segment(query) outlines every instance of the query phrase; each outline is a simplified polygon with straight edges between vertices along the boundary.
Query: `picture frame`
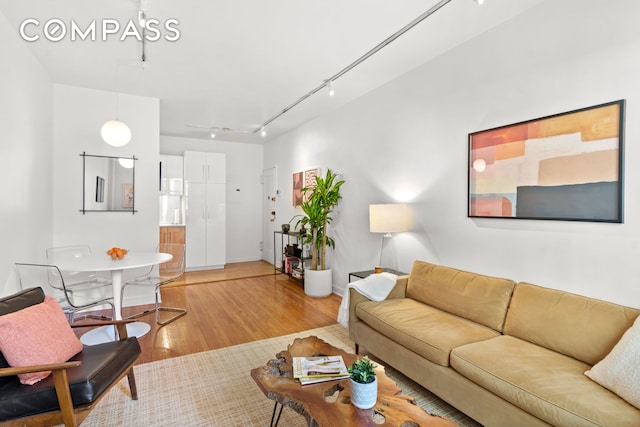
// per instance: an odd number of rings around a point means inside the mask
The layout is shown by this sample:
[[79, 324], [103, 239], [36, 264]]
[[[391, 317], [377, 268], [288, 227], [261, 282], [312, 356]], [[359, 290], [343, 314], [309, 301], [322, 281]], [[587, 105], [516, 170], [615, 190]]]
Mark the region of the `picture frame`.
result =
[[292, 187], [293, 189], [292, 194], [293, 196], [292, 201], [293, 207], [297, 207], [302, 205], [303, 197], [302, 190], [304, 186], [304, 172], [293, 172]]
[[122, 184], [122, 208], [131, 208], [133, 207], [134, 199], [134, 188], [133, 184], [129, 183], [124, 183], [126, 184]]
[[104, 201], [104, 185], [105, 181], [104, 178], [100, 177], [101, 176], [96, 176], [96, 190], [95, 201], [98, 203], [103, 203]]
[[[317, 169], [312, 169], [304, 171], [304, 188], [312, 188], [316, 186], [317, 185], [316, 178], [317, 177], [319, 173], [319, 169], [315, 168]], [[305, 201], [308, 197], [306, 194], [305, 196]]]
[[624, 99], [468, 134], [468, 218], [503, 218], [623, 223], [623, 193]]

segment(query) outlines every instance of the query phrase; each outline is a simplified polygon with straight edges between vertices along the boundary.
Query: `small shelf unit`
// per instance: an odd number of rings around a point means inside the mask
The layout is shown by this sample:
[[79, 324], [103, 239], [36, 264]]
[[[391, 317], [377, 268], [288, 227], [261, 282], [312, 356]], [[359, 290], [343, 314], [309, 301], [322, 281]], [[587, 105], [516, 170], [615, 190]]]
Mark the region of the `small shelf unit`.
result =
[[274, 274], [281, 273], [286, 274], [291, 278], [304, 281], [305, 260], [310, 258], [305, 255], [299, 232], [292, 232], [274, 231]]

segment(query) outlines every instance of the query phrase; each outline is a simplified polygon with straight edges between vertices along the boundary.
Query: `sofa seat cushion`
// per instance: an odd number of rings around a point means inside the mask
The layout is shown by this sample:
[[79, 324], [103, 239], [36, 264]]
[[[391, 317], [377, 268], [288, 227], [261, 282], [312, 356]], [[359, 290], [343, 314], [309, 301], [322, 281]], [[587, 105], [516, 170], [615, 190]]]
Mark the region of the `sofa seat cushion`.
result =
[[488, 339], [499, 335], [499, 333], [491, 329], [408, 298], [376, 302], [370, 301], [361, 303], [356, 306], [356, 316], [371, 327], [392, 340], [420, 355], [432, 362], [442, 366], [449, 366], [449, 356], [452, 349], [458, 346], [469, 343]]
[[[123, 341], [117, 341], [91, 346], [85, 346], [83, 351], [69, 359], [73, 361], [80, 360], [82, 364], [67, 371], [74, 406], [86, 405], [96, 400], [113, 382], [125, 369], [137, 359], [141, 351], [138, 341], [135, 336]], [[17, 376], [8, 377], [8, 381], [0, 385], [0, 422], [6, 420], [58, 410], [59, 407], [54, 387], [54, 378], [50, 376], [31, 386], [21, 384]]]
[[572, 426], [599, 426], [612, 425], [614, 419], [615, 426], [640, 426], [640, 412], [622, 399], [589, 379], [583, 374], [590, 366], [585, 363], [545, 348], [511, 336], [501, 336], [492, 339], [462, 346], [453, 350], [451, 356], [451, 365], [457, 372], [512, 404], [553, 425]]

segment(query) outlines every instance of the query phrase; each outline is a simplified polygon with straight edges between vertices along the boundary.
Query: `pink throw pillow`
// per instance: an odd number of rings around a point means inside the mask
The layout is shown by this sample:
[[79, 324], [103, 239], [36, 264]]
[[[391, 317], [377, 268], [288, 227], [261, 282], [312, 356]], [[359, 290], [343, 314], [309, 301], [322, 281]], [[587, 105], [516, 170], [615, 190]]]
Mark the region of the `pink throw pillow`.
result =
[[[46, 296], [44, 302], [23, 309], [16, 312], [0, 316], [0, 350], [11, 367], [20, 367], [65, 362], [83, 349], [83, 346], [72, 330], [63, 311], [57, 301], [50, 296]], [[51, 371], [40, 372], [18, 375], [22, 384], [32, 385], [50, 375]]]

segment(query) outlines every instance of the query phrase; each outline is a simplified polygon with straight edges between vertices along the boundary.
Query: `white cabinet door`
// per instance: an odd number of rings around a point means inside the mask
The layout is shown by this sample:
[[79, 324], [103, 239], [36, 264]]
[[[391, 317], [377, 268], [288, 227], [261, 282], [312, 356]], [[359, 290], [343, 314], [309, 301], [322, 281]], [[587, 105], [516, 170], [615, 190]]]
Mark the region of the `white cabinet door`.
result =
[[206, 206], [206, 183], [185, 182], [186, 209], [185, 217], [186, 221], [186, 268], [193, 268], [203, 267], [207, 265], [206, 260], [207, 253], [206, 236], [207, 231]]
[[218, 183], [226, 183], [226, 155], [222, 153], [206, 153], [207, 161], [207, 182]]
[[200, 152], [186, 151], [184, 153], [184, 177], [185, 181], [198, 182], [202, 182], [206, 181], [207, 167], [207, 153]]
[[223, 268], [226, 260], [226, 155], [222, 153], [210, 153], [185, 151], [184, 156], [184, 173], [187, 211], [186, 216], [186, 238], [187, 254], [186, 267], [191, 270], [210, 268]]
[[208, 266], [224, 267], [226, 256], [226, 184], [221, 184], [207, 183], [207, 225], [206, 240], [207, 252], [206, 257]]

